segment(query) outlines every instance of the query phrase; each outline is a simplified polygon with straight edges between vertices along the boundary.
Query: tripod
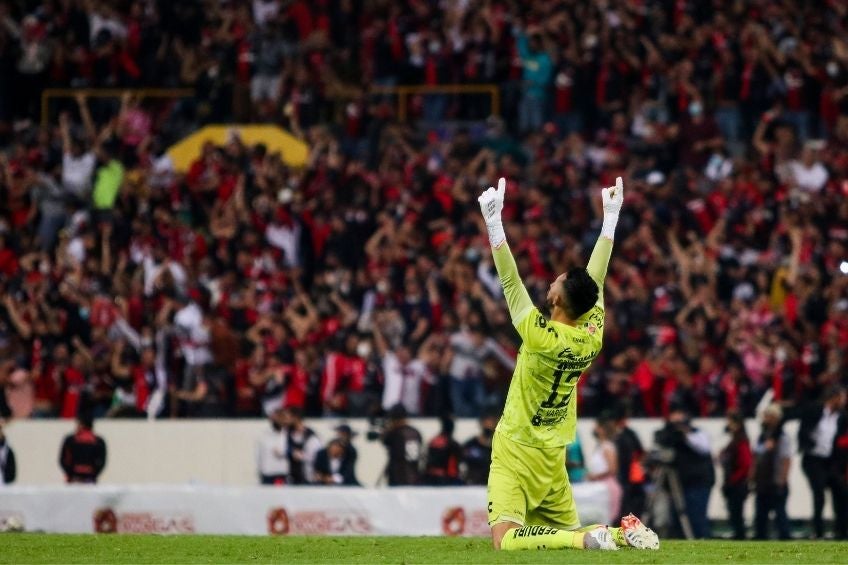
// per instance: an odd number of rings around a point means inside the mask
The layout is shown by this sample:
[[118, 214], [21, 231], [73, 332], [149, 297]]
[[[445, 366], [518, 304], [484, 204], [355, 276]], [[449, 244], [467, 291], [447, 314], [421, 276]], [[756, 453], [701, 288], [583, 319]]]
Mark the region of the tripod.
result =
[[688, 540], [694, 539], [694, 535], [690, 521], [686, 513], [686, 506], [681, 483], [677, 471], [666, 464], [662, 464], [657, 467], [655, 474], [655, 481], [656, 487], [648, 498], [646, 506], [649, 519], [653, 517], [654, 510], [658, 494], [665, 485], [669, 494], [672, 509], [677, 515], [683, 531], [684, 537]]

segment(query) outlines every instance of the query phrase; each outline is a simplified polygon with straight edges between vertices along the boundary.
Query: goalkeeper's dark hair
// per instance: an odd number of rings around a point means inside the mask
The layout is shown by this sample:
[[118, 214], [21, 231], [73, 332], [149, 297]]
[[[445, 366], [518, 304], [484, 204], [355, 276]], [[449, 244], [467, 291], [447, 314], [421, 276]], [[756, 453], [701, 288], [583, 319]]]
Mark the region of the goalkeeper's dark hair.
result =
[[565, 299], [563, 308], [570, 319], [575, 320], [588, 311], [594, 306], [598, 299], [599, 293], [598, 286], [588, 273], [585, 268], [573, 268], [567, 272], [566, 280], [563, 283]]

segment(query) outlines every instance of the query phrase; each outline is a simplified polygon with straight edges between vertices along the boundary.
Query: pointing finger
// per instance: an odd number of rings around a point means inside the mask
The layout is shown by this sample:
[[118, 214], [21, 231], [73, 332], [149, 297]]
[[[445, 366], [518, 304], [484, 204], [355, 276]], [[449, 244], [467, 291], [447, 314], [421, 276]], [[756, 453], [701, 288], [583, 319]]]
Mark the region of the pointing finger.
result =
[[502, 197], [504, 196], [505, 192], [506, 181], [504, 177], [501, 177], [498, 182], [498, 184], [497, 193]]

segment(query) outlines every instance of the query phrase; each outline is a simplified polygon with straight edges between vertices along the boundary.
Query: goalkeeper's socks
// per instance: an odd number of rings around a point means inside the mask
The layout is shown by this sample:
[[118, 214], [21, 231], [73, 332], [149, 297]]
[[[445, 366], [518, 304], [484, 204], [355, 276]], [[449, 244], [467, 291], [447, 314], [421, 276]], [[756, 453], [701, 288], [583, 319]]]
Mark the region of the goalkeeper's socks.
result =
[[507, 551], [516, 550], [569, 549], [584, 549], [584, 532], [576, 531], [568, 531], [550, 527], [535, 525], [509, 529], [501, 540], [501, 549]]
[[[607, 529], [612, 539], [618, 547], [627, 547], [629, 544], [624, 535], [624, 529], [620, 527], [607, 526]], [[581, 532], [588, 532], [600, 527], [603, 527], [599, 524], [592, 524], [594, 525], [584, 526], [574, 531]]]

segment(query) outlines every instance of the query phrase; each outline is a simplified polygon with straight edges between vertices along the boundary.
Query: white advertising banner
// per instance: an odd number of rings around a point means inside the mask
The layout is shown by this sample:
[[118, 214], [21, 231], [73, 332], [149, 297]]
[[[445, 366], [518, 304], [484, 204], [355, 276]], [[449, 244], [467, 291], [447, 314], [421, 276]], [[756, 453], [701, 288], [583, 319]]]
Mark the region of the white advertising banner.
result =
[[[70, 485], [41, 487], [8, 487], [0, 489], [0, 525], [18, 523], [26, 530], [56, 533], [153, 533], [162, 534], [323, 535], [484, 536], [489, 534], [486, 509], [486, 490], [482, 487], [347, 488], [343, 487], [248, 487], [143, 485], [109, 486]], [[605, 522], [609, 499], [606, 487], [600, 483], [580, 483], [572, 487], [583, 524]]]

